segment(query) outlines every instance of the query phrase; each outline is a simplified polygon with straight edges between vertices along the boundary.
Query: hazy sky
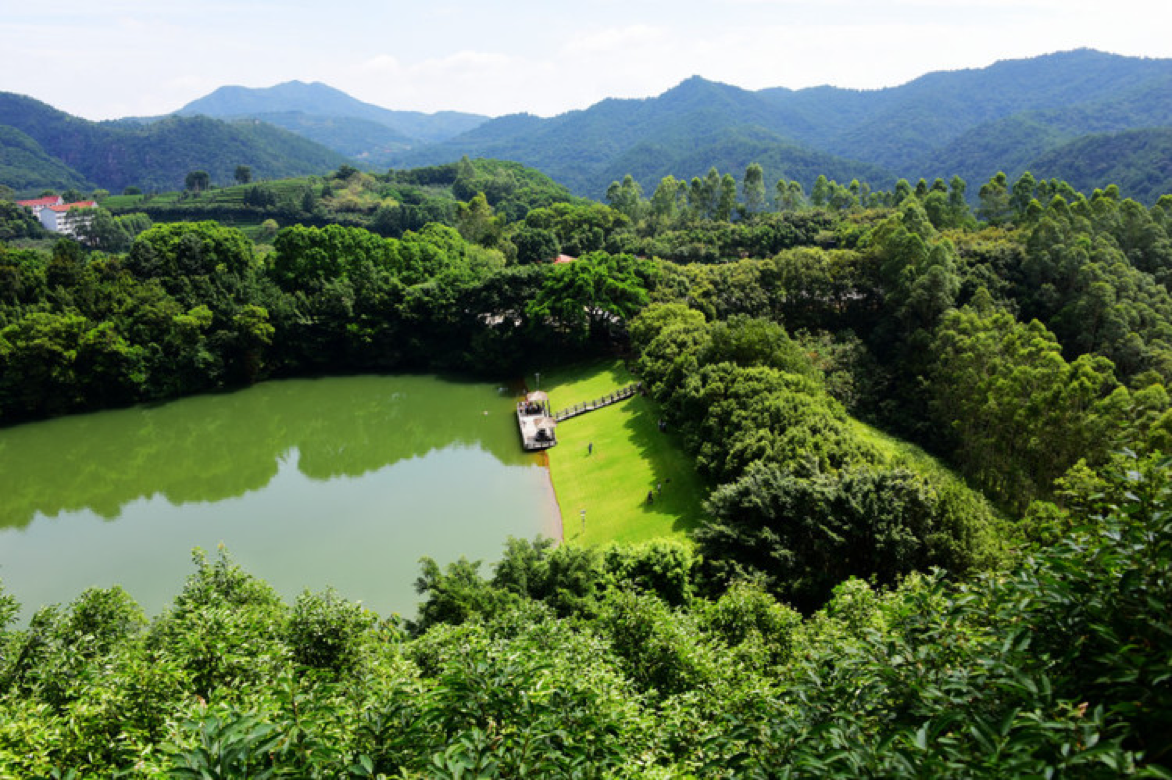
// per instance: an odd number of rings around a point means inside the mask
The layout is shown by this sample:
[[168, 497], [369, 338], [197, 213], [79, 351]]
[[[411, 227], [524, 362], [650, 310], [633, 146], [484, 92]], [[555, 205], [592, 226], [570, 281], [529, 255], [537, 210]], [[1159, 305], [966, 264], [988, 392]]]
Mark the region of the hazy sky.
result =
[[263, 87], [290, 80], [321, 81], [385, 108], [430, 111], [450, 109], [495, 115], [525, 111], [545, 116], [586, 107], [606, 97], [655, 96], [692, 74], [752, 89], [774, 86], [798, 88], [823, 84], [856, 88], [893, 87], [930, 71], [985, 66], [997, 61], [1087, 46], [1124, 55], [1172, 58], [1172, 32], [1165, 0], [653, 0], [579, 0], [566, 4], [543, 0], [412, 0], [278, 0], [55, 0], [51, 3], [0, 0], [0, 90], [30, 95], [68, 112], [93, 119], [168, 113], [224, 84]]

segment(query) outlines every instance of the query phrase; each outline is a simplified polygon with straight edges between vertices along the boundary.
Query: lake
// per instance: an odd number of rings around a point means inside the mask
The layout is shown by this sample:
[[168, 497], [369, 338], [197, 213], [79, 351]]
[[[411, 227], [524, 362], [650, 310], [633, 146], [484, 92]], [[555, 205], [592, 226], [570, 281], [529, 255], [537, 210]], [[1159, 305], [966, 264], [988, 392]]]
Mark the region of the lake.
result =
[[191, 549], [201, 546], [212, 558], [221, 544], [243, 568], [274, 586], [290, 604], [301, 591], [332, 587], [386, 616], [415, 614], [418, 559], [426, 554], [444, 565], [463, 556], [488, 562], [498, 559], [507, 537], [560, 536], [560, 520], [547, 473], [537, 456], [521, 451], [511, 391], [496, 386], [424, 376], [364, 377], [273, 381], [237, 392], [188, 398], [160, 405], [73, 416], [0, 430], [0, 581], [23, 604], [22, 623], [41, 605], [70, 602], [87, 587], [120, 584], [153, 616], [170, 603], [192, 571]]

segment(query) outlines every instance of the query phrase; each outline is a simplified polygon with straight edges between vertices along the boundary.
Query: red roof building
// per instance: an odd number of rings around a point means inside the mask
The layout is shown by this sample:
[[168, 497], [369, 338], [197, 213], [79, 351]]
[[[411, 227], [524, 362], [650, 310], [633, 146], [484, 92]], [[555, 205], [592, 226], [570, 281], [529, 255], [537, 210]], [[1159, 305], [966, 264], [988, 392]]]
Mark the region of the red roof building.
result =
[[88, 222], [93, 216], [88, 213], [81, 214], [73, 213], [98, 206], [95, 201], [82, 201], [72, 203], [47, 205], [42, 208], [38, 215], [43, 226], [50, 231], [71, 236], [76, 234], [78, 226]]
[[16, 201], [17, 205], [23, 206], [29, 208], [33, 211], [34, 215], [38, 215], [43, 208], [63, 204], [63, 199], [59, 196], [48, 196], [36, 199]]
[[82, 201], [65, 204], [55, 204], [46, 206], [51, 210], [58, 213], [63, 213], [73, 209], [88, 208], [93, 208], [97, 206], [96, 201]]

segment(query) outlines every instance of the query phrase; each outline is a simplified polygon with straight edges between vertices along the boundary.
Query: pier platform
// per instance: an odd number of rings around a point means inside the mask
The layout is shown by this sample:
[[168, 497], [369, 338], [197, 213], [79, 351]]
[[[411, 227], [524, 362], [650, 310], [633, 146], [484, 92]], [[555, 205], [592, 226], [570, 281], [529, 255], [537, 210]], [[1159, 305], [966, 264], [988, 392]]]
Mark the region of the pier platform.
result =
[[534, 451], [548, 449], [556, 445], [556, 430], [557, 421], [550, 412], [546, 393], [538, 391], [527, 395], [525, 399], [517, 403], [517, 415], [523, 450]]

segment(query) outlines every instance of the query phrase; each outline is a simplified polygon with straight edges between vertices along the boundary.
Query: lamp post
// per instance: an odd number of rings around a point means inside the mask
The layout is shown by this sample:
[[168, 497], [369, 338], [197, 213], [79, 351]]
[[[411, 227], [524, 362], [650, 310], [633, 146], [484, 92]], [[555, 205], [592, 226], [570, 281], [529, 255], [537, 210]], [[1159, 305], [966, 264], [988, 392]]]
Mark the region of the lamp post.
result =
[[540, 388], [540, 372], [535, 372], [536, 382], [536, 389], [539, 390]]

